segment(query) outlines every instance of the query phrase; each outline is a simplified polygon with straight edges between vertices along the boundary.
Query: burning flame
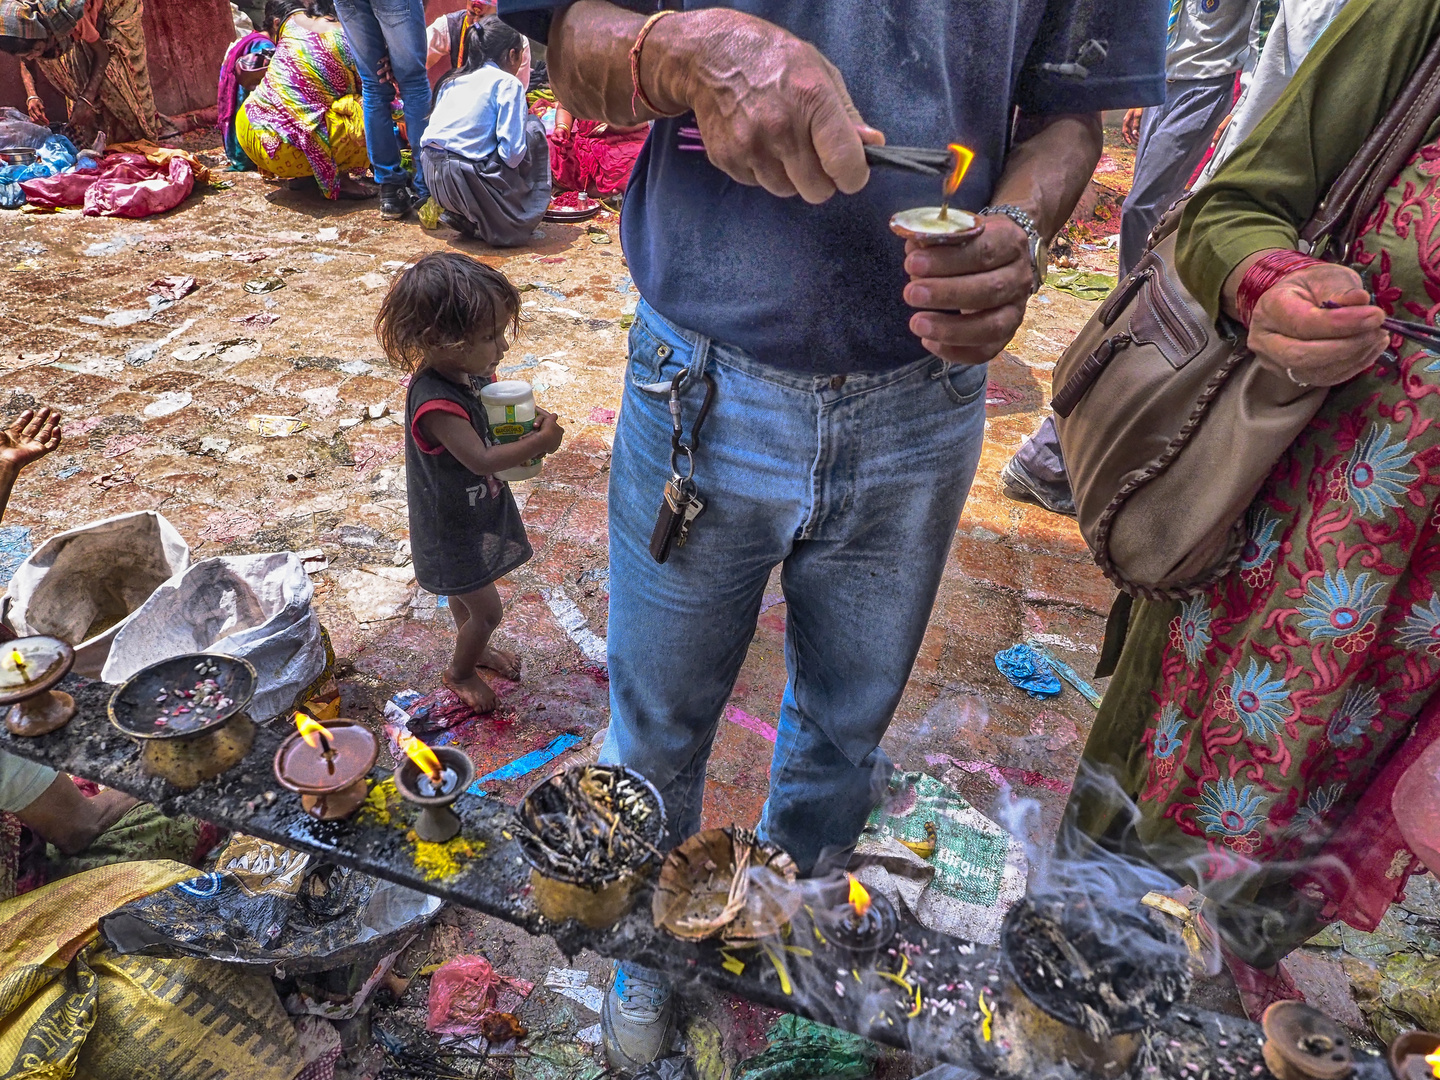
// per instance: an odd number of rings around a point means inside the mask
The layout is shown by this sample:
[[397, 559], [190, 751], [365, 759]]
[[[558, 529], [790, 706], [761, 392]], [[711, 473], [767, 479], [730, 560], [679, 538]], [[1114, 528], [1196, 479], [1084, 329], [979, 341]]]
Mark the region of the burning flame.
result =
[[872, 901], [869, 893], [859, 881], [854, 876], [847, 873], [849, 881], [849, 902], [858, 917], [863, 917], [871, 907]]
[[328, 748], [330, 740], [325, 728], [319, 722], [302, 712], [297, 712], [295, 718], [296, 727], [303, 739], [312, 748], [317, 749]]
[[1440, 1047], [1435, 1052], [1425, 1057], [1426, 1063], [1431, 1066], [1432, 1073], [1436, 1078], [1440, 1078]]
[[945, 182], [944, 189], [944, 197], [947, 202], [958, 190], [968, 172], [975, 156], [975, 152], [960, 144], [950, 144], [948, 148], [953, 158], [953, 167]]
[[28, 667], [21, 652], [17, 649], [13, 649], [11, 656], [12, 661], [17, 671], [28, 682]]
[[423, 771], [427, 774], [432, 783], [440, 784], [443, 774], [443, 769], [439, 759], [429, 746], [413, 736], [406, 741], [404, 749], [408, 757]]

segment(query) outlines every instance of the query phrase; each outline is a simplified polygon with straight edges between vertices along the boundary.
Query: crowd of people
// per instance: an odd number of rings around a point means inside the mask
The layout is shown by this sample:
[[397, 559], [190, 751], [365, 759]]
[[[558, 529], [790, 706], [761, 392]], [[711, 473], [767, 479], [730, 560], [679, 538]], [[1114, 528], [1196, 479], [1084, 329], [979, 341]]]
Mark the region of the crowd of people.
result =
[[[241, 36], [231, 47], [222, 66], [217, 97], [219, 120], [234, 169], [255, 169], [296, 186], [317, 186], [326, 199], [380, 199], [382, 216], [396, 220], [434, 200], [432, 221], [495, 247], [519, 246], [530, 239], [557, 191], [580, 192], [594, 201], [623, 193], [647, 133], [648, 123], [617, 128], [573, 118], [549, 89], [543, 63], [535, 64], [530, 41], [495, 16], [495, 5], [471, 0], [425, 24], [419, 1], [378, 13], [366, 0], [266, 0], [259, 29]], [[357, 178], [369, 170], [375, 183]]]
[[[1108, 0], [1083, 6], [1110, 34], [1104, 66], [1076, 80], [1085, 37], [1055, 11], [1046, 22], [976, 14], [957, 24], [951, 3], [917, 3], [902, 26], [880, 4], [771, 4], [641, 13], [605, 0], [478, 2], [424, 26], [419, 0], [407, 19], [375, 0], [267, 0], [260, 30], [235, 42], [221, 77], [221, 113], [232, 158], [279, 179], [312, 182], [326, 198], [378, 198], [392, 218], [434, 198], [443, 224], [497, 247], [525, 243], [559, 185], [627, 192], [622, 237], [640, 296], [609, 475], [611, 720], [600, 760], [638, 768], [664, 796], [671, 845], [698, 830], [708, 756], [776, 565], [787, 603], [785, 690], [760, 836], [788, 851], [804, 874], [823, 874], [852, 848], [891, 768], [880, 744], [911, 672], [982, 447], [987, 363], [1009, 342], [1045, 277], [1045, 246], [1068, 219], [1102, 155], [1102, 110], [1143, 108], [1125, 124], [1139, 156], [1120, 231], [1121, 274], [1140, 262], [1156, 220], [1195, 183], [1179, 227], [1177, 274], [1216, 323], [1245, 329], [1256, 362], [1299, 385], [1330, 388], [1318, 413], [1280, 458], [1245, 517], [1247, 542], [1230, 573], [1181, 600], [1138, 599], [1110, 628], [1119, 662], [1084, 752], [1088, 769], [1115, 782], [1077, 786], [1069, 819], [1097, 844], [1146, 860], [1195, 890], [1248, 1012], [1300, 994], [1282, 960], [1329, 922], [1371, 929], [1422, 865], [1392, 797], [1403, 770], [1440, 736], [1440, 367], [1432, 353], [1381, 327], [1387, 317], [1433, 324], [1439, 269], [1426, 223], [1440, 213], [1440, 116], [1363, 217], [1354, 249], [1328, 263], [1301, 249], [1298, 231], [1440, 36], [1440, 0], [1175, 1]], [[420, 584], [452, 598], [459, 634], [446, 681], [477, 710], [495, 706], [481, 670], [511, 671], [515, 660], [489, 645], [502, 613], [494, 582], [531, 556], [519, 509], [497, 472], [558, 449], [564, 433], [547, 413], [517, 443], [496, 443], [474, 389], [497, 369], [520, 299], [502, 273], [451, 252], [423, 258], [396, 280], [376, 327], [388, 355], [411, 370], [406, 420], [411, 537]], [[981, 232], [965, 245], [900, 244], [887, 227], [892, 212], [933, 196], [929, 179], [869, 170], [866, 144], [931, 145], [943, 131], [976, 151], [956, 204], [979, 208]], [[608, 989], [601, 1021], [611, 1065], [637, 1069], [670, 1047], [675, 1002], [664, 975], [625, 961]], [[1064, 513], [1074, 507], [1053, 431], [1005, 470], [1010, 491]], [[658, 548], [655, 509], [683, 460], [696, 503], [686, 544]], [[40, 415], [13, 436], [38, 457], [54, 425]], [[26, 778], [25, 796], [72, 798], [39, 775]], [[706, 153], [685, 152], [682, 128], [701, 132]], [[117, 41], [125, 3], [96, 32]], [[21, 53], [42, 63], [56, 44], [49, 37]]]

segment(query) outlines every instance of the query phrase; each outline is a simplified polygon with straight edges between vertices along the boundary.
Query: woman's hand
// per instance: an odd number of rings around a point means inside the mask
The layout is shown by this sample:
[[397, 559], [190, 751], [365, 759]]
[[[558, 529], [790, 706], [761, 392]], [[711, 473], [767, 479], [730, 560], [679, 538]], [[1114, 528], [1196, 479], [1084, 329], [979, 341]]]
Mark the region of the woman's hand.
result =
[[[1252, 312], [1248, 343], [1260, 361], [1303, 385], [1330, 386], [1341, 384], [1370, 368], [1389, 344], [1390, 336], [1381, 326], [1386, 313], [1372, 304], [1359, 275], [1348, 267], [1331, 264], [1314, 265], [1287, 275], [1262, 295]], [[1236, 270], [1242, 276], [1252, 259]]]
[[42, 99], [38, 96], [31, 96], [27, 104], [28, 115], [32, 123], [48, 127], [49, 122], [47, 113]]

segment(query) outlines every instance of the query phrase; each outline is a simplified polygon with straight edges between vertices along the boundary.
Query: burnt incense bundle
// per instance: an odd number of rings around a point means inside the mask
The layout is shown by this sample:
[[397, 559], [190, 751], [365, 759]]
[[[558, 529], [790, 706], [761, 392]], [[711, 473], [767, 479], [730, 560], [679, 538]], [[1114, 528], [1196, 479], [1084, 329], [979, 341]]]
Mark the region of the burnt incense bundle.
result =
[[593, 765], [554, 776], [521, 805], [517, 820], [522, 830], [530, 835], [531, 847], [554, 871], [574, 879], [611, 877], [618, 870], [635, 867], [652, 857], [664, 857], [636, 828], [656, 812], [648, 793], [621, 770]]

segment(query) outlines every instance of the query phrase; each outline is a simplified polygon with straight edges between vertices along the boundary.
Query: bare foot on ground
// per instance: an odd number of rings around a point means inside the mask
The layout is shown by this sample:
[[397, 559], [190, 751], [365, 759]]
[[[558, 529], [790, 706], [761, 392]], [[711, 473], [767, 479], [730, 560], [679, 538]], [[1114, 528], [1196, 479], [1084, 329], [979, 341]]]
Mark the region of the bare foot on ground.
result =
[[487, 714], [494, 711], [498, 702], [496, 695], [489, 685], [477, 674], [473, 672], [466, 678], [456, 678], [448, 669], [442, 676], [442, 683], [478, 714]]
[[521, 668], [519, 658], [513, 653], [489, 645], [482, 655], [476, 667], [490, 670], [508, 680], [518, 682], [521, 678]]

